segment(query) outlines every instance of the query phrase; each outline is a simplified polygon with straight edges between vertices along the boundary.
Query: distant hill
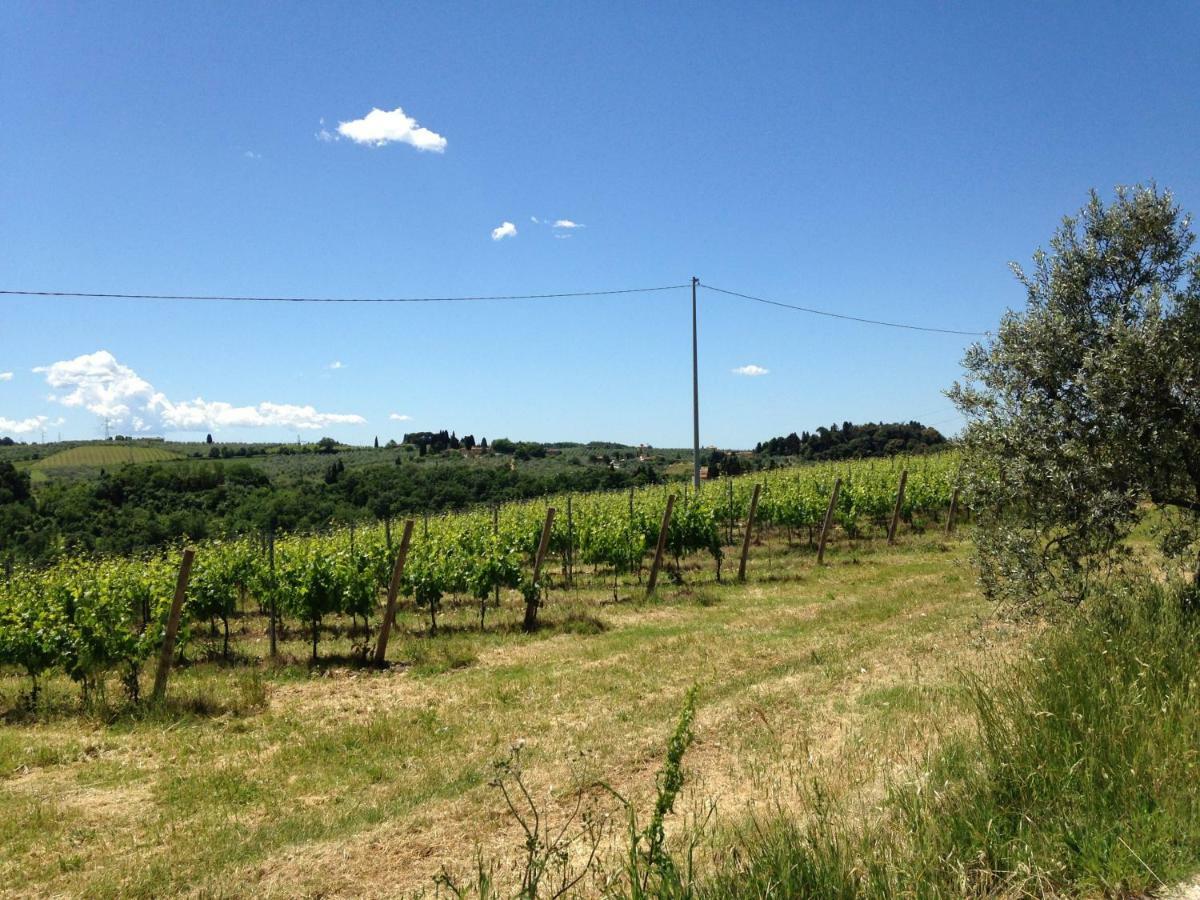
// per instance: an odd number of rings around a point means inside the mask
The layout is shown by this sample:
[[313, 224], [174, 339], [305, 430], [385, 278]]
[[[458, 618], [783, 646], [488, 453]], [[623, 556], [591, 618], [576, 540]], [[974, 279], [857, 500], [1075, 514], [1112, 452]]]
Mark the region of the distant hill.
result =
[[890, 456], [902, 453], [919, 453], [942, 448], [948, 440], [935, 429], [915, 421], [904, 423], [867, 423], [859, 425], [847, 422], [827, 428], [821, 427], [814, 432], [806, 432], [773, 438], [756, 446], [755, 453], [775, 456], [792, 456], [815, 461]]

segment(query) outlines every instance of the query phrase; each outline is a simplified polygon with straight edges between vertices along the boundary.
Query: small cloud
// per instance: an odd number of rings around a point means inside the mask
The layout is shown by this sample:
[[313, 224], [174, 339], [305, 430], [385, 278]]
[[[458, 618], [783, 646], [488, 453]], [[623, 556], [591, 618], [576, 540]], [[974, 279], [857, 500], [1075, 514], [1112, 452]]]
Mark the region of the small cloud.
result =
[[262, 155], [251, 150], [246, 150], [243, 154], [244, 158], [255, 160], [262, 160]]
[[505, 238], [514, 237], [517, 233], [517, 228], [512, 222], [504, 221], [501, 225], [495, 228], [491, 232], [491, 237], [493, 241], [499, 241]]
[[412, 417], [408, 415], [395, 413], [394, 412], [389, 415], [389, 419], [393, 421], [410, 421]]
[[318, 132], [315, 133], [315, 137], [322, 142], [332, 142], [336, 139], [336, 135], [325, 128], [321, 128]]
[[568, 219], [558, 219], [553, 224], [554, 229], [577, 229], [587, 227], [581, 224]]
[[339, 360], [335, 360], [326, 367], [330, 370], [338, 370], [346, 368], [345, 364]]
[[535, 224], [541, 224], [539, 218], [535, 216], [531, 216], [530, 218], [532, 223]]
[[0, 372], [0, 382], [7, 382], [12, 380], [14, 376], [14, 373], [10, 371], [11, 372]]
[[[338, 123], [337, 134], [359, 144], [378, 147], [391, 143], [406, 143], [421, 151], [444, 152], [447, 144], [446, 138], [418, 124], [415, 119], [405, 114], [402, 108], [398, 107], [390, 112], [374, 108], [365, 116], [359, 119]], [[334, 139], [323, 127], [317, 137], [323, 140]]]
[[737, 367], [731, 370], [733, 374], [737, 375], [755, 377], [769, 375], [769, 369], [753, 364], [748, 364], [743, 366]]
[[557, 234], [553, 234], [554, 238], [559, 239], [568, 239], [572, 237], [572, 235], [568, 233], [561, 233]]

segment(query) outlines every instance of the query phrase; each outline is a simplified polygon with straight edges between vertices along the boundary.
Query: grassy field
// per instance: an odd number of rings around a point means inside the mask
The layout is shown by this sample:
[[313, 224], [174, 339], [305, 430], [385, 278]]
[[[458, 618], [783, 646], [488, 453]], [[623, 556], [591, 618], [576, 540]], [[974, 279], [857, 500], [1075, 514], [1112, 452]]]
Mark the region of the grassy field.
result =
[[[1023, 636], [987, 619], [988, 608], [975, 592], [964, 545], [916, 535], [891, 548], [879, 541], [837, 547], [820, 570], [805, 547], [756, 546], [750, 583], [716, 585], [706, 566], [647, 602], [631, 584], [615, 604], [606, 585], [550, 593], [546, 628], [531, 637], [520, 634], [517, 598], [508, 598], [480, 634], [473, 604], [447, 611], [439, 637], [425, 637], [423, 616], [406, 609], [384, 673], [335, 664], [309, 672], [305, 634], [290, 634], [282, 649], [294, 662], [269, 669], [258, 662], [266, 645], [256, 616], [235, 625], [240, 664], [200, 663], [181, 669], [172, 684], [172, 707], [151, 713], [109, 708], [80, 713], [76, 688], [64, 679], [50, 684], [36, 713], [17, 709], [22, 680], [0, 677], [0, 878], [0, 896], [154, 896], [181, 891], [204, 896], [401, 896], [431, 887], [442, 866], [463, 873], [479, 850], [496, 863], [501, 880], [514, 877], [521, 836], [489, 779], [514, 742], [524, 741], [525, 778], [552, 819], [566, 814], [582, 791], [600, 815], [617, 811], [603, 782], [645, 807], [665, 743], [689, 686], [699, 685], [697, 741], [687, 758], [685, 798], [671, 833], [717, 805], [707, 833], [714, 845], [751, 810], [802, 802], [796, 787], [818, 776], [841, 801], [867, 804], [967, 719], [960, 670], [975, 671], [1009, 657]], [[348, 654], [355, 637], [345, 633], [323, 640], [324, 652]]]
[[27, 464], [30, 472], [46, 475], [52, 472], [106, 468], [114, 468], [122, 465], [171, 461], [182, 459], [181, 455], [160, 447], [112, 442], [99, 442], [68, 448]]

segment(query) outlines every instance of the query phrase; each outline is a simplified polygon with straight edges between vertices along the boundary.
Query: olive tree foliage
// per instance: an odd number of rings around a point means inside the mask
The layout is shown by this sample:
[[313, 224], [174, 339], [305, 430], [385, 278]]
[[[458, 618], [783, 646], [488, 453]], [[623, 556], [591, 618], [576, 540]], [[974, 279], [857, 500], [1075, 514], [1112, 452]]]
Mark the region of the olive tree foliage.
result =
[[1095, 192], [1076, 216], [1065, 218], [1046, 249], [1034, 254], [1032, 272], [1011, 265], [1027, 292], [1027, 308], [1006, 313], [993, 337], [968, 349], [964, 361], [965, 377], [947, 393], [967, 421], [963, 434], [963, 485], [978, 516], [977, 556], [984, 588], [992, 598], [1026, 608], [1045, 608], [1049, 597], [1080, 604], [1097, 585], [1134, 562], [1126, 539], [1144, 520], [1169, 561], [1191, 575], [1200, 572], [1200, 259], [1194, 252], [1190, 220], [1167, 192], [1151, 187], [1118, 188], [1108, 205]]

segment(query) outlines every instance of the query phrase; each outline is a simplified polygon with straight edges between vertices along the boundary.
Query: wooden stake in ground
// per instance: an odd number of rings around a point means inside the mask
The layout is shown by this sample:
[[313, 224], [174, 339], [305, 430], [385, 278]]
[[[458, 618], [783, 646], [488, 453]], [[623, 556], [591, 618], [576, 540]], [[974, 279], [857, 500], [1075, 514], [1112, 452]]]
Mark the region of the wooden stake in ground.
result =
[[827, 541], [832, 525], [837, 502], [839, 496], [842, 480], [840, 477], [835, 479], [834, 485], [822, 526], [819, 540], [817, 558], [818, 564], [822, 564]]
[[668, 535], [671, 518], [676, 498], [676, 494], [669, 494], [664, 512], [656, 545], [655, 554], [647, 585], [647, 596], [652, 595], [655, 591], [658, 573], [660, 569]]
[[754, 525], [761, 488], [761, 484], [755, 484], [752, 495], [746, 523], [738, 574], [739, 581], [745, 581], [749, 550], [752, 538]]
[[[628, 508], [629, 516], [629, 532], [631, 536], [631, 550], [633, 549], [632, 544], [634, 528], [634, 487], [629, 488]], [[644, 551], [643, 554], [639, 555], [636, 561], [637, 577], [640, 585], [641, 581], [642, 566]]]
[[949, 536], [954, 531], [955, 519], [958, 509], [958, 504], [960, 489], [956, 487], [953, 491], [946, 526], [946, 535]]
[[391, 629], [394, 623], [396, 604], [404, 568], [414, 526], [413, 519], [408, 519], [405, 523], [399, 548], [388, 588], [386, 604], [374, 657], [375, 666], [383, 666], [386, 659], [386, 651]]
[[568, 536], [566, 553], [564, 561], [566, 572], [566, 578], [568, 586], [573, 586], [573, 540], [574, 536], [572, 510], [572, 501], [570, 496], [567, 497], [567, 536]]
[[183, 552], [175, 592], [169, 614], [154, 683], [152, 697], [154, 701], [161, 701], [165, 696], [168, 678], [173, 660], [175, 642], [195, 552], [192, 548], [186, 548]]
[[541, 597], [540, 575], [542, 567], [549, 545], [556, 511], [554, 507], [548, 507], [546, 517], [534, 562], [532, 578], [532, 588], [526, 598], [526, 608], [523, 626], [524, 631], [531, 632], [537, 628], [537, 615]]
[[[499, 524], [498, 520], [499, 514], [499, 505], [493, 505], [492, 512], [492, 519], [493, 535], [499, 535]], [[498, 608], [500, 604], [500, 588], [497, 584], [494, 589], [494, 605]]]
[[728, 496], [728, 536], [727, 543], [732, 546], [733, 543], [734, 511], [733, 481], [732, 477], [726, 476]]
[[904, 498], [908, 473], [907, 468], [901, 472], [898, 491], [894, 509], [891, 519], [888, 534], [888, 545], [895, 544], [895, 538]]
[[270, 656], [273, 660], [277, 655], [277, 623], [278, 619], [276, 598], [278, 593], [277, 585], [275, 581], [275, 558], [274, 531], [272, 526], [267, 535], [269, 566], [271, 574], [269, 605], [269, 628]]

